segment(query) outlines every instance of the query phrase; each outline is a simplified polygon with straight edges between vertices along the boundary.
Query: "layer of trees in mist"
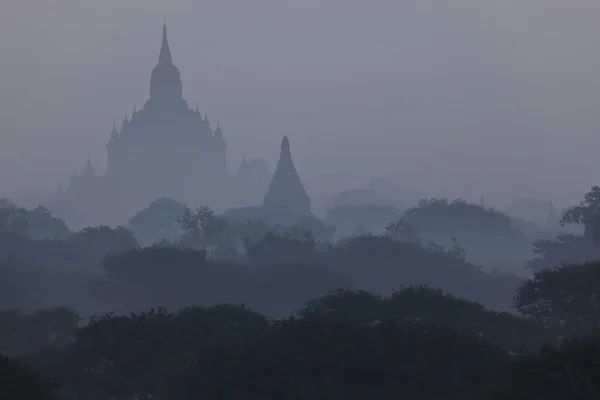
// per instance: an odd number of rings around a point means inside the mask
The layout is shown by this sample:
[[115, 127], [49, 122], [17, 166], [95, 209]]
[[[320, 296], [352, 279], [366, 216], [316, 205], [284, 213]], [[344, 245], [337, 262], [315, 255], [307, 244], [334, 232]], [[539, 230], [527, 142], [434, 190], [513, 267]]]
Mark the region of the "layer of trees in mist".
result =
[[[600, 276], [600, 188], [594, 186], [579, 205], [567, 209], [555, 227], [533, 231], [502, 212], [460, 200], [429, 199], [403, 211], [387, 205], [337, 204], [322, 221], [315, 217], [296, 218], [282, 211], [249, 207], [218, 214], [206, 207], [191, 208], [169, 198], [157, 199], [120, 227], [97, 226], [75, 231], [44, 207], [27, 210], [5, 199], [0, 202], [0, 370], [0, 398], [92, 400], [148, 398], [159, 399], [394, 399], [593, 399], [600, 394], [599, 280]], [[581, 226], [579, 235], [569, 225]]]

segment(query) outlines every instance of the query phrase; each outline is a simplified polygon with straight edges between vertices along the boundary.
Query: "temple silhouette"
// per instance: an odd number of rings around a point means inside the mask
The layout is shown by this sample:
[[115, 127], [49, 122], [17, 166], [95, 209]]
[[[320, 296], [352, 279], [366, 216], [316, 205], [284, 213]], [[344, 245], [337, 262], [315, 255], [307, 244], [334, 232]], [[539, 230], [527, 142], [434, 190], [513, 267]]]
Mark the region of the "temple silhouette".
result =
[[311, 206], [310, 199], [303, 185], [294, 165], [291, 155], [289, 139], [286, 135], [282, 140], [279, 160], [274, 174], [263, 201], [263, 207], [274, 208], [286, 208], [290, 211], [299, 216], [306, 216], [311, 215]]
[[279, 163], [266, 195], [264, 195], [270, 176], [268, 165], [262, 159], [243, 160], [236, 176], [227, 172], [227, 144], [218, 121], [213, 131], [206, 112], [203, 117], [198, 108], [191, 109], [183, 97], [183, 86], [180, 71], [174, 64], [168, 40], [166, 23], [164, 24], [158, 62], [151, 72], [149, 98], [142, 109], [133, 111], [130, 117], [125, 118], [119, 130], [114, 122], [107, 145], [107, 169], [105, 175], [97, 175], [88, 156], [87, 162], [81, 171], [75, 171], [66, 190], [59, 189], [59, 197], [73, 201], [104, 221], [122, 221], [157, 198], [169, 197], [192, 206], [205, 205], [218, 210], [252, 204], [258, 205], [263, 197], [265, 205], [287, 207], [303, 215], [310, 213], [310, 202], [291, 159], [287, 136], [283, 140]]

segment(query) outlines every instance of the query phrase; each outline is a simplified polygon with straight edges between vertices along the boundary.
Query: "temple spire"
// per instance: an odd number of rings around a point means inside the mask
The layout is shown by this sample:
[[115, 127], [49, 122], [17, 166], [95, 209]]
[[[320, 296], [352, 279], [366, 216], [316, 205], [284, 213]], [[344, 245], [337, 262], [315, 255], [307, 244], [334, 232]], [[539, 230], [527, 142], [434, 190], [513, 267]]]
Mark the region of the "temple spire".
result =
[[159, 58], [159, 63], [172, 63], [172, 58], [168, 41], [167, 33], [166, 18], [163, 25], [162, 37], [162, 41], [160, 53]]
[[162, 42], [159, 57], [159, 61], [152, 71], [150, 85], [150, 95], [151, 99], [164, 103], [170, 103], [174, 104], [179, 102], [182, 98], [182, 83], [180, 73], [176, 66], [173, 63], [172, 56], [168, 40], [166, 21], [163, 25], [162, 38]]
[[273, 177], [263, 201], [263, 206], [268, 207], [285, 208], [299, 216], [303, 216], [312, 215], [311, 210], [310, 198], [307, 194], [293, 163], [291, 155], [289, 138], [286, 135], [282, 140], [279, 160]]

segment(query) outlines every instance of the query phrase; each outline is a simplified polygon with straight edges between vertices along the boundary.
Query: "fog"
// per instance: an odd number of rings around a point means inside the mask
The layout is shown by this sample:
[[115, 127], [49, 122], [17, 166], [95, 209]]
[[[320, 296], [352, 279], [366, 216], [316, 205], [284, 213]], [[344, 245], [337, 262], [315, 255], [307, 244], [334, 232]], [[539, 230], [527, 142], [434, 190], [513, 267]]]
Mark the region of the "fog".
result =
[[465, 189], [435, 187], [432, 194], [478, 199], [482, 194], [490, 204], [505, 205], [520, 195], [552, 200], [562, 206], [573, 204], [596, 179], [594, 161], [600, 138], [597, 132], [600, 104], [600, 52], [595, 39], [600, 36], [600, 3], [593, 0], [506, 0], [501, 2], [485, 0], [432, 1], [428, 0], [308, 0], [301, 2], [266, 0], [247, 1], [67, 0], [4, 0], [0, 17], [0, 187], [2, 195], [44, 194], [53, 191], [59, 181], [66, 182], [74, 168], [83, 168], [88, 152], [99, 171], [106, 166], [106, 145], [114, 121], [119, 122], [147, 100], [150, 72], [157, 62], [163, 18], [167, 19], [172, 55], [182, 74], [185, 100], [207, 112], [211, 122], [220, 121], [228, 145], [228, 171], [235, 172], [244, 153], [266, 159], [273, 169], [284, 133], [292, 140], [295, 163], [311, 196], [330, 196], [342, 189], [364, 185], [370, 178], [399, 176], [422, 186], [426, 170], [440, 182], [459, 179]]
[[600, 358], [600, 188], [596, 165], [600, 134], [600, 2], [596, 0], [203, 0], [1, 0], [0, 13], [0, 398], [48, 400], [317, 399], [600, 399], [600, 368], [589, 361]]

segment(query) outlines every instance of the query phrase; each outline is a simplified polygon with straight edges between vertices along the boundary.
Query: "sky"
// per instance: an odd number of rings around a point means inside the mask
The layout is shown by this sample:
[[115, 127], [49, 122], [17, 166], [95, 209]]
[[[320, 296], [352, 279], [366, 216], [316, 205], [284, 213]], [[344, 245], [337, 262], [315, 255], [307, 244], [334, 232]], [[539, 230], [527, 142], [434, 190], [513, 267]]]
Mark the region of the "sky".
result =
[[74, 168], [82, 168], [89, 153], [98, 170], [105, 169], [106, 147], [113, 121], [119, 122], [148, 99], [150, 73], [157, 61], [163, 21], [166, 17], [174, 61], [181, 71], [186, 101], [207, 114], [214, 125], [219, 120], [228, 144], [229, 172], [235, 172], [243, 154], [265, 158], [274, 168], [282, 135], [288, 134], [296, 166], [310, 194], [332, 194], [341, 189], [364, 185], [370, 178], [394, 176], [403, 181], [442, 187], [445, 182], [459, 180], [468, 186], [473, 200], [484, 194], [490, 203], [505, 204], [520, 196], [537, 197], [563, 206], [578, 201], [589, 187], [600, 182], [596, 156], [600, 145], [600, 3], [596, 0], [307, 0], [299, 1], [277, 0], [0, 0], [0, 197], [54, 190], [59, 180], [66, 182]]

